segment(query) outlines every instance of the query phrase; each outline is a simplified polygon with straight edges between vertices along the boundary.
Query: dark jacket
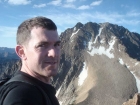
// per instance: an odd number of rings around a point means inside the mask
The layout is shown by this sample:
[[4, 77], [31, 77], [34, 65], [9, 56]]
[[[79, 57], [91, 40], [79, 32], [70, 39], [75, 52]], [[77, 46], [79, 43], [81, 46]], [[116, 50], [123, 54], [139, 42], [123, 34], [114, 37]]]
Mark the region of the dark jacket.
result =
[[[5, 84], [4, 89], [3, 87], [1, 91], [2, 93], [0, 94], [3, 94], [3, 104], [1, 105], [59, 105], [57, 98], [56, 99], [55, 94], [56, 92], [54, 87], [48, 84], [46, 84], [33, 77], [32, 77], [29, 75], [20, 71], [12, 78], [15, 78], [15, 80]], [[15, 81], [19, 78], [20, 76], [20, 80]]]

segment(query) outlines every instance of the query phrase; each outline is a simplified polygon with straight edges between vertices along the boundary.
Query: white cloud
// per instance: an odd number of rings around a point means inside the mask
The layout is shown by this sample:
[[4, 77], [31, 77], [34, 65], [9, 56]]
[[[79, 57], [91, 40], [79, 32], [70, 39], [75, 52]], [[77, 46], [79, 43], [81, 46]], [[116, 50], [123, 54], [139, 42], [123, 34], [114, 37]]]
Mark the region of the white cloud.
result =
[[131, 17], [135, 17], [140, 16], [140, 12], [130, 11], [132, 12], [128, 12], [126, 15]]
[[66, 0], [66, 2], [71, 3], [77, 1], [75, 0]]
[[48, 3], [49, 5], [53, 5], [57, 6], [61, 5], [61, 0], [54, 0]]
[[26, 5], [31, 3], [31, 1], [29, 0], [5, 0], [8, 1], [9, 4], [16, 5]]
[[123, 5], [122, 3], [121, 7], [128, 8], [130, 7], [127, 5]]
[[68, 8], [73, 8], [74, 10], [75, 6], [76, 5], [70, 4], [64, 4], [63, 7]]
[[37, 8], [41, 8], [46, 6], [46, 4], [38, 4], [40, 5], [35, 5], [32, 7]]
[[86, 13], [87, 17], [88, 18], [94, 20], [96, 20], [97, 23], [97, 21], [102, 22], [108, 22], [116, 24], [122, 24], [124, 27], [124, 24], [131, 25], [135, 25], [140, 24], [140, 20], [134, 19], [129, 19], [129, 17], [125, 14], [121, 15], [123, 14], [113, 13], [106, 13], [96, 12], [92, 14], [88, 13]]
[[95, 1], [91, 3], [91, 6], [96, 6], [101, 4], [102, 2], [102, 0], [98, 0], [100, 1]]
[[116, 12], [106, 12], [108, 13], [102, 12], [85, 12], [75, 13], [77, 14], [73, 13], [64, 13], [60, 12], [57, 10], [51, 10], [51, 13], [50, 10], [47, 10], [45, 13], [33, 15], [27, 17], [27, 16], [26, 14], [26, 18], [33, 17], [40, 15], [45, 16], [51, 19], [55, 22], [58, 27], [58, 29], [59, 33], [60, 33], [67, 29], [68, 28], [74, 27], [74, 24], [75, 26], [77, 22], [80, 22], [84, 24], [90, 21], [92, 22], [101, 23], [108, 22], [113, 24], [117, 24], [125, 27], [129, 29], [130, 30], [134, 29], [135, 26], [135, 32], [139, 32], [138, 26], [135, 25], [140, 25], [140, 21], [138, 17], [138, 19], [129, 17], [129, 16], [125, 14], [121, 14]]
[[117, 23], [120, 24], [135, 25], [136, 25], [140, 24], [140, 20], [134, 20], [136, 19], [133, 20], [121, 19], [120, 20], [119, 19]]
[[84, 24], [90, 21], [93, 22], [101, 23], [108, 22], [115, 24], [121, 25], [125, 27], [126, 26], [127, 26], [126, 29], [128, 26], [129, 25], [134, 27], [136, 25], [140, 24], [140, 20], [132, 19], [128, 19], [130, 18], [125, 15], [127, 14], [120, 15], [122, 14], [114, 13], [109, 13], [95, 12], [91, 13], [85, 12], [82, 13], [77, 14], [71, 13], [67, 13], [65, 14], [61, 13], [46, 15], [48, 17], [55, 21], [55, 22], [61, 30], [61, 32], [66, 29], [69, 28], [73, 27], [77, 22], [82, 22]]
[[81, 10], [83, 10], [91, 8], [87, 5], [83, 5], [77, 8]]

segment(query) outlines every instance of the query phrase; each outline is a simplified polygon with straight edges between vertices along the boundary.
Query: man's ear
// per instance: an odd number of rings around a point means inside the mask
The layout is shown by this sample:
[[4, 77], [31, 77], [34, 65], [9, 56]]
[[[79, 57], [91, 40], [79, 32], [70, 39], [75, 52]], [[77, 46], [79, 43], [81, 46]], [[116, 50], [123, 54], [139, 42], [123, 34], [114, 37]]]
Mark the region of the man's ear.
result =
[[19, 45], [17, 45], [15, 49], [16, 53], [22, 60], [26, 60], [25, 49], [23, 46]]

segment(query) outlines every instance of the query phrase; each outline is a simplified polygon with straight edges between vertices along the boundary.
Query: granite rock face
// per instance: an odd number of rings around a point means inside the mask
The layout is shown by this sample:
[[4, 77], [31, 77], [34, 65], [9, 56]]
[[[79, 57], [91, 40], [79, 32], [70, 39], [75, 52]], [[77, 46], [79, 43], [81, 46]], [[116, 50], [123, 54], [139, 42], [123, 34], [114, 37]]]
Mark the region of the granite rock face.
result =
[[136, 33], [133, 33], [121, 26], [116, 25], [109, 23], [103, 23], [99, 24], [90, 22], [86, 23], [87, 24], [77, 23], [73, 28], [69, 28], [60, 35], [62, 43], [61, 48], [62, 46], [62, 53], [60, 63], [59, 72], [57, 76], [53, 79], [53, 83], [57, 90], [57, 96], [61, 104], [62, 105], [121, 105], [129, 99], [133, 97], [139, 90], [138, 82], [135, 80], [140, 77], [139, 74], [139, 64], [140, 56], [139, 58], [140, 50], [140, 35]]

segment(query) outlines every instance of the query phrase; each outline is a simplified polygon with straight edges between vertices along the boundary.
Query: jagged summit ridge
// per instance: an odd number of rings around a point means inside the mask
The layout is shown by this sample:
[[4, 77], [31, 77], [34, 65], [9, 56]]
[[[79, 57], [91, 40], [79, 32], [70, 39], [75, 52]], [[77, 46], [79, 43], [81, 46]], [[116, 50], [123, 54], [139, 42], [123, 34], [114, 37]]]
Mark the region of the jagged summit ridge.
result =
[[[80, 36], [80, 32], [84, 32], [83, 36], [80, 37], [88, 37], [89, 40], [90, 38], [90, 42], [88, 42], [92, 47], [92, 44], [95, 48], [100, 46], [104, 46], [106, 50], [108, 46], [109, 49], [109, 47], [111, 42], [115, 41], [116, 42], [116, 46], [119, 51], [124, 50], [129, 54], [132, 58], [140, 60], [140, 58], [136, 55], [139, 55], [140, 53], [139, 54], [140, 37], [138, 34], [132, 33], [123, 27], [122, 26], [114, 25], [109, 23], [105, 23], [99, 24], [90, 22], [83, 25], [77, 25], [80, 24], [82, 23], [76, 23], [78, 24], [73, 28], [71, 29], [72, 33], [70, 37], [71, 42], [73, 42], [74, 37], [78, 37], [79, 34]], [[83, 40], [83, 44], [84, 46], [88, 44], [87, 43], [86, 40]], [[124, 45], [124, 49], [122, 48], [120, 48], [120, 43], [123, 47]], [[135, 49], [135, 51], [133, 50], [131, 49]], [[77, 27], [80, 26], [79, 28]], [[134, 48], [131, 47], [133, 46]], [[87, 41], [89, 41], [88, 39]]]
[[138, 55], [140, 50], [139, 47], [140, 43], [140, 39], [139, 34], [132, 33], [128, 30], [121, 26], [116, 25], [109, 23], [101, 23], [99, 24], [95, 23], [89, 22], [85, 24], [78, 23], [72, 28], [68, 29], [61, 34], [62, 46], [62, 56], [61, 56], [59, 73], [58, 77], [53, 78], [55, 79], [53, 80], [58, 82], [54, 84], [59, 90], [57, 95], [62, 105], [74, 104], [79, 105], [85, 105], [89, 103], [92, 105], [96, 105], [97, 103], [100, 105], [121, 105], [127, 100], [139, 91], [138, 83], [135, 79], [140, 76], [138, 76], [139, 72], [138, 67], [139, 69], [139, 61], [140, 59]]

